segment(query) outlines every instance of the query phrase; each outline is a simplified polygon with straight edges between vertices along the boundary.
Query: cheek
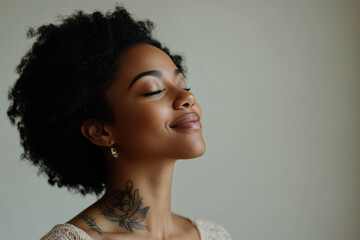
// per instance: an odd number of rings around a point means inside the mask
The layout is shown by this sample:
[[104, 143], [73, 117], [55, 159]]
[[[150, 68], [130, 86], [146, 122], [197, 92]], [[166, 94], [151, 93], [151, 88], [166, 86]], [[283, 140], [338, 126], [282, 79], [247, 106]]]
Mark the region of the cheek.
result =
[[119, 135], [120, 138], [125, 137], [129, 143], [134, 140], [143, 142], [144, 141], [148, 141], [152, 140], [157, 137], [162, 136], [167, 132], [166, 126], [171, 120], [171, 113], [169, 107], [164, 104], [157, 102], [147, 102], [140, 105], [134, 105], [126, 110], [119, 112], [116, 116]]
[[146, 106], [140, 108], [135, 112], [133, 117], [135, 122], [138, 127], [142, 128], [145, 132], [151, 131], [149, 132], [154, 131], [156, 132], [160, 130], [160, 129], [164, 129], [170, 118], [171, 118], [169, 109], [165, 106], [158, 104], [150, 103], [152, 104], [146, 104]]

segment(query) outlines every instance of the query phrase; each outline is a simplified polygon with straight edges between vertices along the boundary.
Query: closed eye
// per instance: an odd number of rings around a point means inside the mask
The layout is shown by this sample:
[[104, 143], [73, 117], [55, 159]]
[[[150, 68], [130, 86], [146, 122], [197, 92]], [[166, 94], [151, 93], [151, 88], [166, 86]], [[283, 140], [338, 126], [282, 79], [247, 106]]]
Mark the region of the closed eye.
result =
[[144, 96], [148, 96], [157, 94], [165, 90], [166, 89], [161, 89], [163, 90], [159, 90], [151, 92], [149, 92], [142, 95]]
[[[165, 90], [165, 87], [164, 89], [151, 92], [149, 92], [142, 95], [144, 96], [148, 96], [155, 95]], [[189, 91], [192, 89], [190, 88], [183, 88], [184, 90]]]

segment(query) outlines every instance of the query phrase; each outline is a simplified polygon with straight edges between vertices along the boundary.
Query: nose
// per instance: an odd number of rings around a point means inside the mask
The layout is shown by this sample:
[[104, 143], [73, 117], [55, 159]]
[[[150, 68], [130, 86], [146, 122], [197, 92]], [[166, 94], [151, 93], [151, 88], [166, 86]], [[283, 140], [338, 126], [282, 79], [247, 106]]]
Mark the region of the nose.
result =
[[192, 107], [195, 103], [195, 97], [193, 93], [182, 89], [178, 95], [174, 102], [174, 109], [182, 109]]

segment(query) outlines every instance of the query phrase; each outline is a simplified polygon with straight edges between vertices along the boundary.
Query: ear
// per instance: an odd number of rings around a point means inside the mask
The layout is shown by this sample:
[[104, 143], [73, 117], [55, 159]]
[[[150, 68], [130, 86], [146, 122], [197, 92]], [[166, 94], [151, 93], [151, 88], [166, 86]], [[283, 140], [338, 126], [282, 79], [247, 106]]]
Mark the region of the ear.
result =
[[81, 127], [81, 131], [84, 136], [90, 141], [94, 144], [100, 146], [108, 147], [114, 143], [114, 138], [110, 131], [104, 129], [104, 126], [94, 119], [90, 119], [85, 121], [84, 121]]

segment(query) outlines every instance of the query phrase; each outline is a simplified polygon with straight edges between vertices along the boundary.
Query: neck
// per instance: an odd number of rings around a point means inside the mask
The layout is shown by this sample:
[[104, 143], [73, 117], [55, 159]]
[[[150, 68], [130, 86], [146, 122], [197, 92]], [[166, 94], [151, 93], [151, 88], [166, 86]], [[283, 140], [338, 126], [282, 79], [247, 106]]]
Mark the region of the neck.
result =
[[109, 221], [114, 222], [124, 230], [128, 232], [136, 232], [140, 231], [149, 232], [153, 235], [159, 237], [166, 235], [168, 232], [173, 230], [173, 226], [171, 210], [171, 191], [173, 171], [175, 163], [174, 159], [160, 159], [127, 160], [126, 159], [113, 159], [108, 164], [108, 185], [105, 193], [101, 201], [102, 203], [99, 208], [103, 216]]

